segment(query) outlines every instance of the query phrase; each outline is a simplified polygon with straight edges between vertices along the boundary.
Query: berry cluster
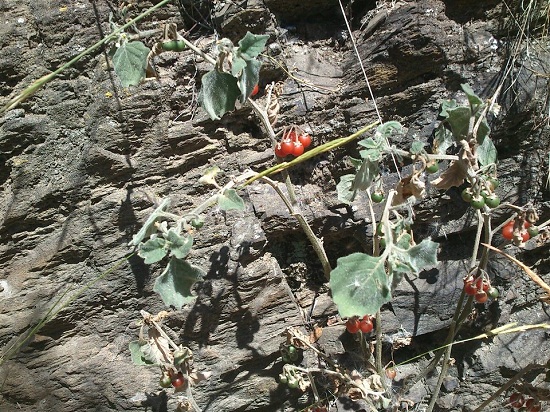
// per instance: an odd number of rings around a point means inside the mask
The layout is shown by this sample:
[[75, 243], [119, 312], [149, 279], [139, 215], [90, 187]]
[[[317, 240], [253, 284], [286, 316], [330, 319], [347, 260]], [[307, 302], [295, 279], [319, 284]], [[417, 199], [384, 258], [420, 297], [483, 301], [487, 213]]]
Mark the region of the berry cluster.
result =
[[477, 191], [473, 188], [469, 187], [463, 190], [461, 195], [463, 200], [471, 204], [474, 209], [481, 209], [485, 206], [491, 208], [495, 208], [500, 205], [500, 200], [499, 196], [494, 193], [492, 188], [496, 187], [499, 184], [495, 183], [494, 185], [487, 184], [488, 189]]
[[299, 358], [300, 352], [294, 345], [284, 344], [280, 346], [280, 351], [283, 362], [288, 363], [292, 363], [296, 362]]
[[477, 303], [484, 303], [490, 298], [496, 299], [500, 295], [497, 289], [491, 286], [489, 279], [483, 275], [480, 275], [476, 277], [470, 274], [464, 280], [464, 291], [466, 295], [474, 296]]
[[524, 397], [522, 393], [515, 392], [510, 396], [509, 403], [510, 406], [515, 409], [521, 409], [521, 411], [530, 412], [539, 412], [543, 409], [540, 401], [530, 397]]
[[282, 138], [280, 142], [275, 145], [275, 155], [280, 158], [283, 158], [289, 155], [296, 157], [298, 157], [303, 154], [305, 150], [311, 145], [312, 141], [311, 136], [296, 126], [293, 126], [284, 130]]
[[159, 381], [159, 385], [164, 388], [168, 388], [168, 387], [172, 386], [177, 389], [184, 385], [185, 379], [182, 372], [175, 373], [171, 370], [165, 371]]
[[523, 224], [516, 225], [515, 220], [512, 220], [503, 227], [502, 231], [502, 235], [505, 239], [510, 240], [514, 240], [515, 236], [516, 226], [521, 226], [517, 229], [517, 233], [523, 242], [527, 241], [532, 237], [537, 236], [539, 232], [538, 228], [533, 226], [528, 222], [524, 220]]
[[373, 329], [373, 317], [369, 315], [366, 315], [361, 318], [355, 316], [348, 319], [346, 323], [346, 328], [348, 332], [354, 334], [360, 331], [364, 333], [370, 333]]

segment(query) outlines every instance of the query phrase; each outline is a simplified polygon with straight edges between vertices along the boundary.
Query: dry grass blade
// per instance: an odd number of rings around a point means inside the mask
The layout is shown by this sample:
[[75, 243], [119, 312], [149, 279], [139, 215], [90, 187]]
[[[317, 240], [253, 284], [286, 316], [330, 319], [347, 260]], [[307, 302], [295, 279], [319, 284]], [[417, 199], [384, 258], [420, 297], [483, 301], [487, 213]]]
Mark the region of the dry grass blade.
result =
[[522, 269], [523, 269], [528, 276], [538, 285], [547, 292], [547, 295], [543, 297], [544, 301], [550, 299], [550, 287], [547, 283], [528, 267], [520, 261], [500, 250], [488, 244], [482, 243], [482, 245], [504, 256], [511, 261], [516, 264]]

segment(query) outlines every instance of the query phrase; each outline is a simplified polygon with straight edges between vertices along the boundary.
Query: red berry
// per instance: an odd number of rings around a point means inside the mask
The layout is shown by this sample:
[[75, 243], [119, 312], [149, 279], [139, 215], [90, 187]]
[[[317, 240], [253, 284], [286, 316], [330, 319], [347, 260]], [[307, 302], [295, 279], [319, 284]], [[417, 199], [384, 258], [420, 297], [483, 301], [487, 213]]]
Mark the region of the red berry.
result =
[[503, 227], [502, 231], [502, 235], [505, 239], [510, 240], [514, 239], [513, 238], [514, 225], [514, 221], [512, 221]]
[[363, 333], [370, 333], [373, 329], [373, 323], [371, 318], [367, 315], [360, 321], [359, 327], [360, 329]]
[[184, 384], [185, 380], [182, 373], [180, 371], [177, 376], [172, 379], [172, 386], [176, 388], [178, 388], [182, 386]]
[[520, 234], [523, 242], [527, 242], [530, 238], [530, 236], [528, 232], [529, 231], [523, 230]]
[[464, 287], [464, 291], [466, 295], [470, 295], [471, 296], [475, 295], [477, 291], [477, 287], [471, 282], [467, 282]]
[[386, 376], [390, 379], [392, 380], [395, 379], [397, 373], [395, 369], [396, 368], [391, 367], [385, 370], [385, 372]]
[[308, 148], [311, 144], [312, 143], [312, 139], [310, 135], [306, 133], [307, 134], [302, 134], [298, 136], [298, 139], [301, 144], [305, 147], [303, 148]]
[[542, 407], [540, 403], [541, 402], [539, 402], [532, 398], [529, 398], [525, 403], [526, 412], [540, 412]]
[[259, 90], [259, 86], [260, 85], [256, 84], [253, 89], [251, 93], [251, 96], [256, 96], [254, 95], [258, 94]]
[[478, 290], [475, 295], [475, 298], [476, 302], [480, 303], [484, 303], [488, 300], [488, 296], [486, 292], [482, 290]]
[[522, 394], [516, 392], [511, 395], [509, 401], [510, 405], [515, 408], [520, 408], [523, 406], [524, 402], [524, 398]]
[[294, 144], [293, 149], [291, 154], [295, 156], [296, 157], [298, 157], [304, 153], [304, 146], [299, 141], [295, 141]]
[[348, 332], [354, 334], [358, 332], [360, 327], [360, 323], [358, 319], [355, 317], [348, 319], [348, 321], [346, 323], [346, 328]]
[[294, 144], [288, 139], [284, 139], [279, 143], [278, 143], [275, 149], [275, 152], [277, 156], [282, 158], [292, 153], [294, 146]]

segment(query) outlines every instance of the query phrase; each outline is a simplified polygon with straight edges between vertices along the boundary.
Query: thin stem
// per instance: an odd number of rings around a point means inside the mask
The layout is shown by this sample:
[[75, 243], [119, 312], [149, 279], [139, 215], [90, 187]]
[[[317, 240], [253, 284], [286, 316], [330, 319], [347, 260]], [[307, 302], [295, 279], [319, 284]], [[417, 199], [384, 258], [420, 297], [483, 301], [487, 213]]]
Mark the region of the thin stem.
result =
[[316, 236], [308, 222], [300, 212], [296, 211], [292, 202], [279, 187], [276, 182], [264, 176], [262, 180], [269, 184], [274, 189], [285, 204], [290, 214], [296, 218], [306, 236], [310, 242], [322, 265], [324, 274], [326, 279], [330, 279], [330, 273], [332, 270], [328, 258], [324, 249], [322, 240]]
[[43, 86], [65, 70], [73, 65], [85, 56], [96, 50], [96, 49], [114, 39], [127, 28], [133, 25], [159, 8], [173, 0], [163, 0], [135, 18], [129, 21], [125, 24], [91, 46], [66, 63], [61, 66], [53, 72], [35, 81], [20, 94], [9, 100], [7, 104], [4, 107], [0, 108], [0, 115], [9, 110], [14, 108], [36, 92]]
[[530, 364], [525, 367], [514, 376], [506, 383], [502, 386], [486, 400], [476, 408], [473, 412], [479, 412], [483, 410], [487, 406], [499, 396], [506, 391], [511, 387], [526, 374], [531, 371], [535, 369], [544, 369], [545, 367], [544, 365], [534, 364]]

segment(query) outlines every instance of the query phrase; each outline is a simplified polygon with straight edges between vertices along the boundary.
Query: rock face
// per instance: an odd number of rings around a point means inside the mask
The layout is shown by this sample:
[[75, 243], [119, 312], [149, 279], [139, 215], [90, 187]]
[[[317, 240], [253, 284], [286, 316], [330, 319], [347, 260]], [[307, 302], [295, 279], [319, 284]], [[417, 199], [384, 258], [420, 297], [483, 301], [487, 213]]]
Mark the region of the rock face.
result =
[[[197, 84], [208, 67], [189, 52], [161, 54], [155, 61], [160, 79], [122, 90], [108, 60], [108, 53], [97, 52], [83, 59], [0, 119], [0, 252], [1, 411], [173, 411], [178, 398], [158, 388], [159, 369], [133, 366], [127, 344], [138, 338], [140, 310], [156, 313], [167, 309], [152, 288], [163, 266], [146, 264], [126, 246], [161, 198], [171, 197], [174, 213], [184, 213], [207, 199], [213, 191], [197, 181], [214, 164], [224, 171], [222, 184], [250, 167], [257, 172], [273, 164], [273, 147], [247, 106], [212, 122], [196, 105]], [[284, 82], [278, 126], [297, 124], [309, 130], [318, 144], [347, 135], [381, 117], [398, 120], [409, 129], [405, 138], [391, 143], [407, 149], [415, 137], [427, 141], [436, 125], [440, 100], [460, 97], [460, 83], [468, 83], [482, 98], [491, 98], [502, 80], [501, 116], [489, 119], [499, 156], [500, 196], [504, 200], [521, 206], [531, 201], [538, 205], [541, 222], [550, 218], [548, 179], [548, 98], [550, 59], [547, 37], [540, 36], [541, 21], [533, 19], [528, 53], [515, 22], [527, 17], [519, 13], [513, 19], [498, 1], [403, 1], [374, 8], [374, 1], [352, 1], [346, 10], [354, 28], [353, 35], [375, 99], [370, 95], [337, 2], [329, 0], [218, 2], [212, 11], [205, 3], [180, 0], [180, 8], [170, 4], [137, 25], [141, 31], [159, 29], [159, 22], [187, 22], [209, 27], [235, 40], [248, 30], [271, 35], [267, 52], [281, 64], [266, 60], [261, 73], [261, 87], [272, 81]], [[179, 311], [171, 311], [163, 323], [173, 339], [193, 350], [197, 369], [213, 375], [193, 388], [194, 398], [203, 411], [255, 411], [304, 410], [313, 400], [279, 384], [281, 334], [289, 325], [309, 330], [316, 324], [324, 328], [317, 347], [344, 364], [360, 345], [346, 333], [324, 282], [321, 265], [293, 217], [270, 185], [256, 184], [241, 191], [248, 208], [241, 212], [210, 209], [189, 258], [207, 274], [195, 287], [196, 300]], [[431, 196], [415, 205], [415, 236], [440, 242], [440, 265], [403, 281], [381, 315], [385, 346], [411, 338], [413, 343], [391, 355], [399, 363], [440, 345], [454, 312], [469, 265], [477, 219], [454, 188], [444, 193], [428, 187]], [[40, 1], [0, 2], [4, 18], [0, 31], [0, 106], [34, 80], [56, 69], [109, 32], [109, 14], [117, 23], [153, 5], [143, 1], [128, 10], [101, 2], [50, 2]], [[338, 202], [335, 189], [340, 177], [351, 169], [344, 157], [358, 155], [352, 145], [296, 166], [291, 172], [304, 215], [324, 241], [332, 266], [339, 257], [371, 247], [372, 224], [366, 198], [360, 197], [351, 209]], [[548, 361], [550, 350], [545, 333], [536, 331], [459, 346], [435, 410], [472, 410], [525, 365]], [[489, 262], [490, 276], [503, 295], [501, 300], [476, 307], [476, 318], [463, 331], [466, 338], [511, 321], [523, 324], [549, 322], [546, 305], [538, 300], [540, 291], [522, 271], [495, 254]], [[408, 378], [425, 366], [422, 360], [399, 368], [393, 389], [403, 402], [424, 403], [437, 379], [430, 377], [402, 393]], [[524, 250], [505, 247], [550, 283], [547, 245], [530, 241]], [[17, 342], [44, 317], [52, 318], [16, 351]], [[216, 39], [205, 30], [195, 35], [199, 46], [208, 51]], [[398, 180], [390, 164], [383, 182], [388, 189]], [[50, 309], [61, 301], [71, 303], [53, 317]], [[532, 375], [524, 383], [541, 388], [541, 377]], [[302, 365], [317, 368], [318, 361], [306, 355]], [[498, 223], [511, 215], [507, 210], [495, 216]], [[496, 246], [505, 244], [497, 235]]]

